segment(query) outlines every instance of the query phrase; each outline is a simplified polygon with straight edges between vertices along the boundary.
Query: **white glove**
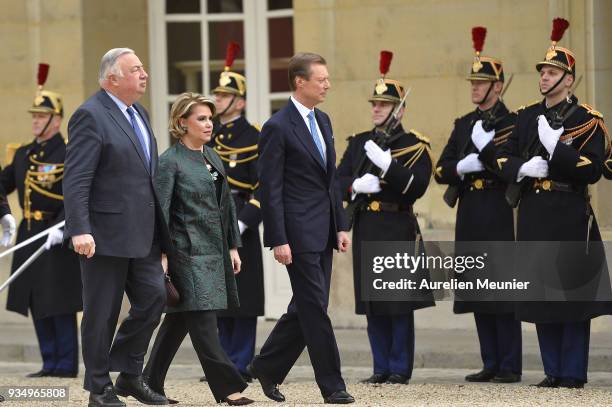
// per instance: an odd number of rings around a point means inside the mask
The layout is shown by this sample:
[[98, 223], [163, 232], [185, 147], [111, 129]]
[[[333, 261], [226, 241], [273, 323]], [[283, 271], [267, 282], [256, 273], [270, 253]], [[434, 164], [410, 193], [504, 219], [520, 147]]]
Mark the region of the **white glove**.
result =
[[539, 178], [545, 178], [548, 174], [548, 162], [540, 156], [535, 156], [521, 166], [518, 173], [517, 181], [521, 181], [524, 177]]
[[3, 233], [2, 239], [0, 241], [0, 245], [7, 247], [9, 246], [16, 232], [16, 225], [15, 218], [10, 214], [6, 214], [0, 219], [0, 223], [2, 227]]
[[57, 228], [50, 231], [44, 246], [46, 250], [48, 250], [53, 246], [54, 246], [63, 242], [63, 232], [61, 229]]
[[555, 130], [551, 128], [547, 120], [543, 115], [538, 115], [538, 132], [540, 141], [545, 148], [552, 157], [553, 153], [561, 135], [563, 134], [564, 130], [563, 126]]
[[238, 221], [239, 231], [242, 236], [243, 233], [248, 227], [245, 223], [239, 220]]
[[483, 171], [484, 167], [482, 163], [479, 159], [477, 153], [471, 153], [457, 163], [456, 170], [459, 175], [462, 179], [464, 175], [469, 173]]
[[482, 126], [482, 120], [478, 120], [475, 124], [472, 130], [471, 137], [472, 141], [480, 152], [493, 138], [496, 132], [493, 130], [486, 132]]
[[370, 160], [374, 164], [384, 172], [382, 173], [386, 173], [390, 165], [392, 160], [391, 153], [390, 149], [384, 151], [375, 143], [371, 140], [369, 140], [365, 143], [364, 147], [367, 156]]
[[352, 189], [353, 197], [359, 193], [377, 193], [381, 191], [380, 180], [378, 177], [370, 173], [368, 173], [357, 179], [356, 178], [352, 185]]

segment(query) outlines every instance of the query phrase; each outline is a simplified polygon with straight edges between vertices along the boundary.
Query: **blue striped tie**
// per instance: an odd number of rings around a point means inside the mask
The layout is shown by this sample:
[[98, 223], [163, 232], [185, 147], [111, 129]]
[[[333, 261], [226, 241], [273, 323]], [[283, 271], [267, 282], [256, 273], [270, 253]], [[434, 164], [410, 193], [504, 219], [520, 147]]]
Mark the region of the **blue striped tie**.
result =
[[310, 131], [311, 135], [316, 146], [321, 156], [324, 163], [326, 162], [326, 159], [321, 141], [318, 135], [315, 119], [313, 110], [308, 115]]
[[131, 106], [126, 109], [129, 115], [131, 120], [131, 124], [139, 140], [147, 160], [147, 164], [150, 164], [150, 154], [146, 140], [144, 135], [138, 125], [135, 115], [135, 111]]

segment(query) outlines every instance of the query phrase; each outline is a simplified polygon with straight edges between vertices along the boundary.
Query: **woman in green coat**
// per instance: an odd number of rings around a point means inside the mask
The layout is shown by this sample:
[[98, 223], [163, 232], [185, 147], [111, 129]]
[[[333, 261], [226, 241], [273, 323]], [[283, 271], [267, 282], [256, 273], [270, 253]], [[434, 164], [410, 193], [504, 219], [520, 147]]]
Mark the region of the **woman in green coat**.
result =
[[244, 405], [254, 402], [240, 394], [248, 385], [222, 349], [217, 333], [216, 310], [239, 307], [235, 276], [240, 270], [240, 260], [237, 249], [240, 245], [240, 237], [235, 210], [221, 160], [213, 150], [205, 145], [211, 138], [213, 125], [211, 120], [215, 111], [214, 100], [195, 93], [182, 93], [172, 105], [170, 116], [170, 134], [179, 140], [161, 155], [155, 185], [163, 214], [169, 226], [173, 249], [162, 261], [181, 297], [179, 305], [169, 308], [157, 335], [151, 354], [144, 371], [148, 385], [156, 391], [164, 395], [164, 381], [171, 361], [188, 332], [207, 378], [209, 386], [217, 402], [224, 401], [231, 405]]

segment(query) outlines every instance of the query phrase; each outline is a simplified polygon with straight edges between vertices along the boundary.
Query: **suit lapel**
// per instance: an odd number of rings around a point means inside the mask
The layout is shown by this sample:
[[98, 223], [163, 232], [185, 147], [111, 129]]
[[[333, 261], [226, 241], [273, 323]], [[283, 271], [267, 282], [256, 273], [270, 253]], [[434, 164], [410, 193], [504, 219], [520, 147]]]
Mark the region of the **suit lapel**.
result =
[[315, 116], [322, 133], [325, 144], [326, 151], [326, 155], [327, 173], [330, 174], [332, 173], [332, 168], [335, 164], [335, 155], [332, 132], [327, 121], [326, 121], [321, 113], [318, 109], [315, 109]]
[[158, 155], [156, 141], [152, 129], [148, 120], [147, 121], [147, 116], [144, 112], [144, 108], [139, 104], [134, 103], [134, 106], [138, 113], [142, 119], [145, 125], [149, 135], [149, 141], [151, 160], [151, 173], [155, 174], [156, 170], [157, 160]]
[[113, 100], [108, 96], [104, 90], [101, 90], [99, 94], [103, 104], [108, 110], [110, 116], [117, 125], [128, 137], [132, 143], [147, 172], [151, 173], [151, 170], [144, 155], [144, 152], [131, 124], [119, 109]]
[[304, 146], [313, 158], [321, 167], [325, 171], [326, 169], [319, 151], [315, 144], [311, 134], [304, 121], [304, 120], [291, 100], [289, 101], [290, 107], [290, 115], [296, 137]]

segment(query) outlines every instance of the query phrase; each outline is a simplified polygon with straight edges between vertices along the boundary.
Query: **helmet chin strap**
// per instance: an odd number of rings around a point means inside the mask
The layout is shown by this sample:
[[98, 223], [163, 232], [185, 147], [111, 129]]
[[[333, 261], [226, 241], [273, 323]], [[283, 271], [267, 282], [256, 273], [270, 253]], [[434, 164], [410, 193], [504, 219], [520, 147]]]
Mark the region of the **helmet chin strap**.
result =
[[477, 103], [479, 106], [484, 103], [487, 99], [493, 87], [494, 83], [495, 82], [491, 81], [490, 84], [489, 88], [486, 93], [484, 97]]
[[544, 92], [540, 89], [541, 94], [545, 96], [547, 95], [555, 89], [564, 79], [567, 74], [567, 70], [566, 72], [565, 70], [561, 78], [556, 82], [554, 86], [549, 89], [548, 91]]
[[[378, 128], [385, 128], [390, 119], [391, 119], [393, 112], [396, 108], [397, 104], [394, 104], [393, 107], [386, 117], [384, 121], [379, 125], [375, 126]], [[399, 126], [399, 122], [398, 120], [398, 124]]]
[[51, 114], [46, 124], [39, 134], [35, 136], [37, 138], [35, 139], [39, 139], [45, 132], [49, 126], [53, 118], [53, 114]]
[[221, 112], [216, 115], [219, 117], [219, 118], [227, 113], [227, 112], [233, 104], [236, 98], [236, 94], [235, 96], [234, 94], [230, 102], [226, 108]]

